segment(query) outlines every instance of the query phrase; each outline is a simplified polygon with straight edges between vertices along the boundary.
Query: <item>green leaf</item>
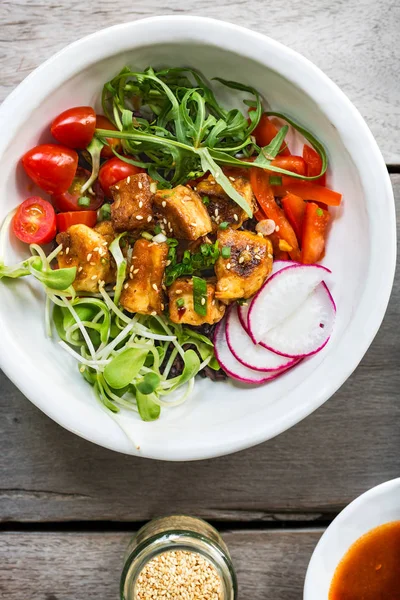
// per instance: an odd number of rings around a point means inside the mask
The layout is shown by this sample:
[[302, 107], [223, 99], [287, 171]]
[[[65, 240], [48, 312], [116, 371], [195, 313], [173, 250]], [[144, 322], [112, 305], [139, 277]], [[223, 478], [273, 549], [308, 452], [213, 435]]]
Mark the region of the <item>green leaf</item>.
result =
[[9, 267], [0, 262], [0, 280], [4, 277], [13, 278], [13, 279], [23, 277], [31, 274], [30, 266], [40, 270], [42, 267], [42, 262], [39, 256], [32, 256], [26, 260], [19, 263], [11, 267]]
[[161, 410], [160, 405], [155, 403], [153, 399], [155, 396], [152, 394], [146, 395], [141, 393], [140, 391], [136, 390], [136, 400], [138, 408], [139, 414], [142, 420], [147, 422], [156, 420], [159, 418]]
[[67, 313], [70, 314], [67, 310], [55, 304], [53, 310], [52, 319], [53, 317], [53, 322], [55, 326], [57, 333], [62, 340], [66, 342], [67, 341], [66, 336], [64, 324], [64, 319]]
[[55, 290], [67, 290], [71, 286], [75, 279], [76, 275], [76, 267], [69, 267], [60, 269], [48, 270], [37, 269], [31, 264], [30, 269], [31, 274], [44, 285], [49, 288]]
[[160, 383], [160, 377], [154, 372], [150, 373], [147, 373], [144, 377], [140, 382], [136, 383], [136, 388], [141, 394], [146, 395], [153, 394], [151, 393], [155, 392]]
[[107, 364], [104, 370], [104, 377], [108, 385], [116, 389], [120, 389], [130, 384], [139, 373], [145, 362], [148, 352], [148, 350], [141, 350], [132, 348], [128, 348], [114, 357], [111, 362]]
[[202, 316], [206, 316], [207, 312], [207, 283], [204, 279], [197, 277], [193, 277], [192, 281], [193, 283], [193, 306], [196, 313]]

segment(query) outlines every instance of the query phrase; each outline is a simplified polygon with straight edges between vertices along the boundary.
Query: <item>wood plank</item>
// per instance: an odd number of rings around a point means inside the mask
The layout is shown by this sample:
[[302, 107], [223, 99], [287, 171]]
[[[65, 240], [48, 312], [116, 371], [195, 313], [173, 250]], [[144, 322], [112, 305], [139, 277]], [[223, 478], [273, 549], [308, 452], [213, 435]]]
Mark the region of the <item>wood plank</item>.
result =
[[[400, 469], [400, 405], [399, 401], [400, 377], [399, 362], [400, 280], [397, 276], [388, 312], [378, 335], [358, 369], [337, 394], [314, 414], [279, 437], [257, 447], [234, 455], [196, 463], [164, 463], [120, 455], [91, 444], [62, 429], [29, 403], [3, 375], [1, 382], [0, 406], [2, 414], [0, 444], [0, 520], [20, 521], [105, 520], [140, 521], [167, 512], [186, 512], [212, 519], [246, 521], [261, 519], [315, 518], [337, 512], [353, 498], [372, 486], [399, 475]], [[398, 222], [400, 232], [400, 175], [392, 175], [397, 198]]]
[[[0, 591], [7, 600], [21, 600], [29, 589], [29, 600], [69, 600], [73, 598], [84, 598], [88, 600], [114, 600], [118, 597], [119, 579], [122, 568], [124, 552], [131, 534], [127, 533], [8, 533], [0, 535]], [[237, 573], [239, 585], [239, 597], [244, 600], [300, 600], [308, 561], [323, 530], [272, 531], [228, 532], [224, 536], [232, 557]]]
[[292, 0], [283, 10], [281, 1], [273, 0], [266, 4], [263, 0], [242, 1], [212, 0], [189, 1], [183, 6], [181, 2], [166, 3], [162, 0], [130, 3], [120, 0], [95, 6], [91, 2], [31, 0], [3, 0], [1, 5], [2, 34], [0, 38], [0, 54], [2, 58], [2, 86], [0, 92], [0, 101], [27, 75], [39, 64], [69, 43], [106, 26], [159, 14], [198, 14], [228, 20], [271, 36], [303, 54], [324, 70], [343, 90], [355, 104], [365, 118], [381, 147], [388, 164], [400, 164], [400, 150], [397, 141], [400, 128], [400, 119], [397, 54], [394, 50], [400, 44], [400, 4], [389, 0], [374, 2], [370, 0], [350, 0], [333, 3], [329, 0]]

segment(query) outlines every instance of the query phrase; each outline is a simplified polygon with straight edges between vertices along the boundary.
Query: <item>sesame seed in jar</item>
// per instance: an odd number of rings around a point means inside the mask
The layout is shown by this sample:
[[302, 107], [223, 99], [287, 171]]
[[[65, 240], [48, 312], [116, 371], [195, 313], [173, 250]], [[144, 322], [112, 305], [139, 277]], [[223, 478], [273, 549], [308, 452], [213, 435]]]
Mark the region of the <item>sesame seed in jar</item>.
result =
[[217, 571], [210, 561], [198, 553], [185, 550], [174, 550], [161, 553], [154, 557], [144, 566], [137, 579], [135, 589], [135, 599], [140, 600], [164, 600], [169, 597], [178, 600], [222, 600], [222, 583]]

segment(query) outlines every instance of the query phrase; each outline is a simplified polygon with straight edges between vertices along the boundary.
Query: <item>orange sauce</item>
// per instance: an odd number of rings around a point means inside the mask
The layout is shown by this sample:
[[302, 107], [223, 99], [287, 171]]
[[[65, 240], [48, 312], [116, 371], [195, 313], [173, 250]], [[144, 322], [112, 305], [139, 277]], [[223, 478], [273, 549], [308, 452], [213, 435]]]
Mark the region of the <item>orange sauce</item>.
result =
[[395, 521], [378, 527], [359, 538], [350, 548], [337, 567], [330, 587], [329, 600], [400, 600], [400, 521]]

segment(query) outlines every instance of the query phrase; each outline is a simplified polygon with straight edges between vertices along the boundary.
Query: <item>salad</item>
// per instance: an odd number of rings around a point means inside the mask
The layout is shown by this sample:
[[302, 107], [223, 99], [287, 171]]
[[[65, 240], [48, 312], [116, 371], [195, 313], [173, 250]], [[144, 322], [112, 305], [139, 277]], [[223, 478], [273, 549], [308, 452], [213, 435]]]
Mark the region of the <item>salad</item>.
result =
[[[0, 243], [0, 279], [32, 276], [42, 284], [45, 294], [45, 326], [48, 337], [57, 336], [59, 345], [76, 360], [79, 371], [104, 407], [115, 414], [122, 408], [136, 411], [145, 422], [158, 419], [162, 407], [178, 406], [191, 395], [197, 374], [215, 380], [228, 378], [259, 384], [274, 378], [326, 345], [333, 328], [336, 308], [325, 282], [330, 271], [317, 263], [323, 258], [331, 217], [328, 207], [340, 205], [342, 195], [326, 187], [327, 156], [324, 148], [314, 135], [283, 114], [265, 111], [258, 90], [239, 83], [216, 78], [213, 86], [195, 69], [170, 68], [137, 72], [127, 67], [103, 86], [101, 116], [91, 107], [72, 107], [55, 118], [50, 129], [55, 142], [41, 144], [29, 150], [20, 160], [28, 176], [45, 194], [29, 197], [4, 219]], [[15, 266], [6, 266], [3, 257], [7, 231], [29, 246], [30, 256]], [[225, 108], [218, 102], [212, 87], [226, 86], [243, 101], [243, 110]], [[287, 140], [289, 130], [296, 131], [305, 143], [300, 155], [292, 155]]]

